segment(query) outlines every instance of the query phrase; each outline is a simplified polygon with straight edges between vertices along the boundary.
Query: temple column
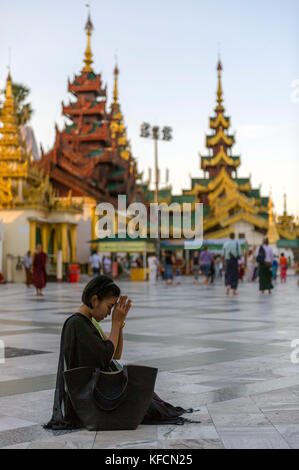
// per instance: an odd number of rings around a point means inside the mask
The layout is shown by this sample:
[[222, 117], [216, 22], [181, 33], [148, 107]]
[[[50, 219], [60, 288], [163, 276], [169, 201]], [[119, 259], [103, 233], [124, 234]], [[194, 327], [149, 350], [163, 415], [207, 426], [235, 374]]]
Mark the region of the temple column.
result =
[[29, 248], [32, 255], [35, 251], [36, 245], [36, 221], [32, 220], [29, 221], [30, 225], [30, 237]]
[[77, 258], [77, 227], [74, 223], [72, 226], [71, 224], [71, 262], [76, 262]]
[[63, 262], [68, 262], [68, 235], [67, 237], [68, 224], [64, 222], [64, 223], [61, 224], [61, 242], [62, 258]]
[[[96, 218], [95, 213], [96, 207], [95, 205], [90, 207], [91, 217], [91, 238], [92, 240], [96, 239], [96, 230], [95, 232], [96, 224]], [[91, 249], [97, 249], [97, 248], [96, 244], [91, 244]]]
[[49, 225], [47, 224], [43, 224], [41, 229], [42, 241], [42, 246], [43, 252], [48, 253], [48, 249], [49, 233]]
[[56, 262], [57, 260], [58, 243], [57, 234], [57, 226], [54, 225], [53, 228], [54, 231], [53, 236], [53, 261]]

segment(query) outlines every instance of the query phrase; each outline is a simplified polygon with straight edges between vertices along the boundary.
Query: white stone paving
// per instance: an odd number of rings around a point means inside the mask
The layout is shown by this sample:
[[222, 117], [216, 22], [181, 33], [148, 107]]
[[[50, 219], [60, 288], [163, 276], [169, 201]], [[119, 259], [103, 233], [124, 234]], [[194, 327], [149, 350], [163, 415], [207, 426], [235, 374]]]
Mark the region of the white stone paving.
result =
[[[146, 283], [119, 282], [121, 288], [134, 302], [125, 329], [124, 362], [139, 363], [160, 368], [155, 390], [163, 399], [187, 408], [192, 407], [200, 410], [189, 416], [202, 423], [182, 426], [141, 426], [135, 431], [95, 432], [81, 431], [59, 433], [45, 430], [40, 426], [50, 418], [53, 401], [61, 328], [64, 321], [80, 304], [80, 297], [84, 284], [48, 284], [44, 298], [36, 298], [33, 290], [17, 284], [0, 285], [0, 337], [8, 348], [6, 362], [0, 365], [0, 448], [89, 448], [170, 449], [213, 448], [299, 448], [299, 365], [291, 362], [291, 341], [299, 337], [299, 288], [294, 275], [286, 285], [277, 284], [272, 296], [259, 294], [257, 284], [241, 284], [237, 298], [225, 297], [222, 283], [207, 287], [193, 285], [192, 278], [184, 278], [181, 286], [150, 285]], [[109, 333], [110, 322], [104, 321], [104, 329]]]

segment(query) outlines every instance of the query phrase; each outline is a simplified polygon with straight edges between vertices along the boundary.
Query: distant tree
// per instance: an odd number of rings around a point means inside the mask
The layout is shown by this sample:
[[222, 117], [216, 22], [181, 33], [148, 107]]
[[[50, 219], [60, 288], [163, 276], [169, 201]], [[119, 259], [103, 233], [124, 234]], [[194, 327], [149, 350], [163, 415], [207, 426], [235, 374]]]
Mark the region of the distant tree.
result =
[[[15, 108], [17, 119], [18, 125], [24, 125], [29, 122], [34, 112], [30, 103], [24, 103], [27, 99], [31, 89], [22, 84], [13, 83], [12, 90], [15, 104]], [[0, 115], [3, 106], [3, 102], [5, 98], [5, 89], [1, 90]]]

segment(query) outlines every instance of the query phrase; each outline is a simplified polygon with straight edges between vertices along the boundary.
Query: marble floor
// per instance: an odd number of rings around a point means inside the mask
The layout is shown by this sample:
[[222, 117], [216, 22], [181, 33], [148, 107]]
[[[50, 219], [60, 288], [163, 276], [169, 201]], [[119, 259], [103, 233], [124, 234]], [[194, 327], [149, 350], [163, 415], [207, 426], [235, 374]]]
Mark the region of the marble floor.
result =
[[[253, 448], [299, 449], [299, 365], [291, 362], [291, 342], [299, 337], [299, 289], [296, 278], [292, 275], [285, 286], [278, 284], [272, 295], [261, 295], [256, 284], [241, 284], [237, 298], [225, 297], [222, 282], [205, 288], [201, 285], [193, 285], [192, 278], [184, 278], [180, 286], [151, 285], [144, 283], [119, 282], [122, 291], [132, 298], [133, 306], [125, 328], [125, 341], [123, 361], [159, 367], [156, 391], [163, 399], [177, 405], [199, 409], [192, 417], [202, 423], [182, 426], [140, 426], [137, 431], [115, 432], [56, 432], [44, 430], [41, 425], [49, 419], [52, 407], [61, 328], [65, 319], [77, 309], [84, 284], [48, 284], [44, 298], [35, 297], [33, 290], [17, 284], [0, 286], [0, 339], [5, 345], [5, 362], [0, 360], [0, 448], [111, 448], [192, 449]], [[108, 319], [104, 324], [104, 330], [109, 331], [110, 325]]]

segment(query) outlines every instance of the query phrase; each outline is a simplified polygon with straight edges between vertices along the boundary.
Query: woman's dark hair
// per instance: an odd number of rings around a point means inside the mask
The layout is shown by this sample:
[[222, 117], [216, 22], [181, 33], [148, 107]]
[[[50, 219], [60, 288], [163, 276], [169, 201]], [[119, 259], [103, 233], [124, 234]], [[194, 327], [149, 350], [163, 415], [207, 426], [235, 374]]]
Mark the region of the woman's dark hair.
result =
[[92, 296], [97, 295], [99, 302], [107, 298], [116, 297], [118, 298], [120, 295], [120, 288], [114, 283], [112, 279], [107, 276], [100, 275], [90, 281], [85, 287], [82, 294], [82, 303], [88, 307], [92, 308], [91, 300]]

